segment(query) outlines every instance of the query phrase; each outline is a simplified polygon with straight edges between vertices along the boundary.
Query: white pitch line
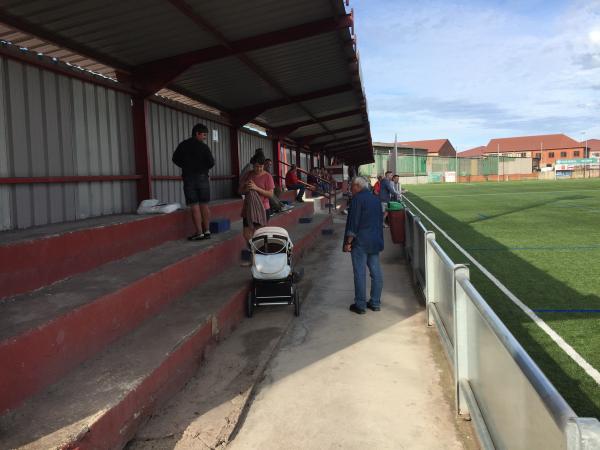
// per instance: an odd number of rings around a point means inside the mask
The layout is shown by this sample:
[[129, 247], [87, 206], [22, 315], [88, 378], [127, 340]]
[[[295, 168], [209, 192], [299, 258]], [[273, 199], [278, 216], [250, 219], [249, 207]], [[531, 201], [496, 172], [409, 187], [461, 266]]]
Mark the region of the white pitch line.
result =
[[443, 230], [425, 214], [411, 201], [404, 196], [404, 199], [409, 203], [424, 217], [450, 242], [466, 257], [498, 288], [530, 318], [539, 327], [600, 386], [600, 372], [590, 364], [571, 346], [557, 333], [547, 324], [531, 309], [525, 304], [503, 284], [492, 274], [465, 250]]
[[515, 196], [527, 194], [555, 194], [566, 193], [589, 192], [600, 192], [600, 190], [596, 189], [572, 189], [574, 190], [550, 191], [525, 191], [521, 193], [509, 192], [485, 193], [454, 194], [450, 195], [445, 194], [443, 195], [419, 195], [420, 198], [446, 198], [461, 197], [484, 196], [491, 196], [508, 195]]

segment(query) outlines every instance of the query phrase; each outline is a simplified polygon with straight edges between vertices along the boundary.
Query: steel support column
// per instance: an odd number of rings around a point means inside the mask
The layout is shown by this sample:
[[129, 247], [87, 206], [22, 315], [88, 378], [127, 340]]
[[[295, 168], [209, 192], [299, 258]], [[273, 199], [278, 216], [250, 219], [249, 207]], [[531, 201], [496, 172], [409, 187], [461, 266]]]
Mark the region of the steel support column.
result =
[[280, 187], [282, 186], [281, 177], [280, 157], [281, 155], [281, 144], [280, 140], [276, 139], [272, 141], [273, 147], [273, 175], [276, 186]]
[[137, 96], [132, 97], [132, 114], [134, 145], [135, 161], [136, 173], [142, 177], [137, 182], [137, 199], [138, 203], [143, 200], [151, 198], [152, 194], [151, 173], [151, 168], [148, 144], [147, 131], [147, 104], [143, 97]]
[[237, 192], [239, 185], [240, 164], [239, 151], [239, 129], [233, 126], [229, 128], [230, 138], [230, 151], [231, 169], [231, 173], [234, 178], [232, 180], [232, 194], [234, 197], [237, 196]]

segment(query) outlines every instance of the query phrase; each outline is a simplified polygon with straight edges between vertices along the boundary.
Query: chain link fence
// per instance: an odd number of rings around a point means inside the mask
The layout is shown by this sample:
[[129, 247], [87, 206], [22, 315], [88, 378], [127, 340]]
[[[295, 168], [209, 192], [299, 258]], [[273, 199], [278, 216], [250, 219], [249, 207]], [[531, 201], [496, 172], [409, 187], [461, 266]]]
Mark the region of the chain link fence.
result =
[[457, 182], [491, 181], [495, 177], [505, 180], [533, 178], [537, 179], [537, 173], [533, 173], [532, 158], [502, 157], [493, 156], [482, 158], [476, 158], [402, 155], [397, 157], [395, 167], [393, 163], [393, 156], [385, 154], [376, 154], [374, 163], [361, 166], [358, 172], [362, 175], [371, 178], [375, 178], [379, 175], [383, 175], [387, 171], [391, 171], [400, 176], [400, 182], [409, 184], [416, 183]]

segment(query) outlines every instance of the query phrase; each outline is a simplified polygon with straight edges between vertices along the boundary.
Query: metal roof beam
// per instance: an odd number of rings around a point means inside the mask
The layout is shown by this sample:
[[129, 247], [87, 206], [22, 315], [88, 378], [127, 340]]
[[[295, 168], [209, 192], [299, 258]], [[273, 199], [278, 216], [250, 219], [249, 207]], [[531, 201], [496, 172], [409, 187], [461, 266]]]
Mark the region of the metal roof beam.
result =
[[[272, 136], [285, 137], [295, 130], [302, 127], [315, 124], [315, 121], [312, 119], [285, 125], [269, 130], [268, 134]], [[357, 109], [344, 112], [316, 118], [319, 124], [320, 123], [338, 119], [360, 114], [364, 114], [366, 112], [362, 109]]]
[[[219, 35], [220, 45], [197, 50], [145, 63], [133, 69], [134, 74], [133, 81], [135, 87], [148, 95], [152, 94], [164, 87], [191, 66], [268, 47], [295, 41], [344, 28], [351, 26], [353, 22], [352, 15], [346, 15], [335, 19], [325, 19], [307, 23], [234, 41], [228, 42]], [[212, 26], [202, 19], [197, 14], [190, 12], [188, 6], [179, 1], [170, 1], [196, 23], [212, 33], [216, 33]]]
[[326, 147], [331, 144], [334, 144], [340, 142], [344, 142], [349, 140], [353, 140], [360, 137], [362, 138], [366, 137], [364, 132], [362, 133], [358, 133], [351, 135], [343, 137], [332, 139], [328, 141], [324, 142], [319, 142], [319, 144], [321, 144], [325, 147]]
[[360, 138], [341, 143], [336, 145], [327, 147], [323, 147], [323, 150], [326, 151], [341, 149], [350, 145], [358, 144], [359, 143], [367, 145], [369, 140], [365, 137], [360, 137]]
[[[221, 45], [230, 48], [232, 44], [227, 41], [226, 37], [207, 21], [184, 0], [168, 0], [172, 5], [198, 25], [215, 37]], [[289, 99], [290, 95], [285, 90], [279, 83], [249, 57], [244, 53], [237, 53], [235, 56], [271, 87], [283, 97]], [[318, 123], [324, 130], [331, 133], [331, 131], [321, 122], [317, 118], [313, 113], [300, 103], [297, 105], [311, 118], [314, 123]], [[351, 13], [349, 19], [353, 26], [353, 18]]]
[[351, 83], [342, 85], [289, 97], [266, 102], [259, 104], [251, 105], [235, 110], [229, 112], [230, 117], [237, 126], [242, 126], [249, 122], [267, 110], [288, 105], [343, 93], [355, 89]]
[[361, 150], [367, 150], [367, 147], [363, 145], [356, 145], [358, 146], [350, 147], [348, 148], [343, 150], [330, 153], [333, 156], [338, 156], [350, 153], [355, 153]]
[[[366, 124], [362, 124], [354, 126], [353, 126], [337, 129], [330, 130], [334, 133], [340, 133], [344, 132], [353, 131], [359, 129], [365, 128]], [[308, 135], [299, 137], [296, 139], [310, 139], [312, 140], [324, 137], [330, 136], [330, 134], [328, 133], [318, 133], [320, 134]]]
[[47, 43], [54, 44], [58, 47], [68, 49], [73, 51], [81, 56], [90, 58], [100, 63], [110, 66], [115, 69], [118, 69], [124, 72], [129, 71], [130, 67], [120, 61], [105, 54], [92, 49], [67, 38], [59, 36], [48, 30], [40, 26], [8, 13], [4, 10], [0, 8], [0, 21], [5, 23], [17, 29], [28, 33], [43, 40]]

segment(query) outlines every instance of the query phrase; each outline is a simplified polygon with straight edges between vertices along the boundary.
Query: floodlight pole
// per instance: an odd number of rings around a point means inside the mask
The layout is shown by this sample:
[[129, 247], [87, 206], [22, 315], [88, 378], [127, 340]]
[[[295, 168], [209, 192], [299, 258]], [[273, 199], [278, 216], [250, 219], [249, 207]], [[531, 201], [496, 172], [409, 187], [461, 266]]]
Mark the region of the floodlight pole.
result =
[[500, 164], [499, 166], [500, 160], [500, 147], [498, 142], [497, 147], [497, 182], [501, 181], [500, 180], [500, 173], [499, 175], [500, 169]]
[[394, 144], [393, 157], [393, 169], [392, 169], [394, 176], [397, 172], [397, 148], [397, 134], [395, 134]]
[[456, 176], [455, 182], [458, 184], [459, 181], [458, 176], [459, 178], [458, 161], [458, 155], [456, 151], [455, 154], [455, 173], [456, 171], [455, 178]]
[[413, 178], [416, 178], [416, 184], [418, 184], [418, 179], [416, 176], [416, 160], [415, 149], [414, 147], [412, 148], [413, 152]]

